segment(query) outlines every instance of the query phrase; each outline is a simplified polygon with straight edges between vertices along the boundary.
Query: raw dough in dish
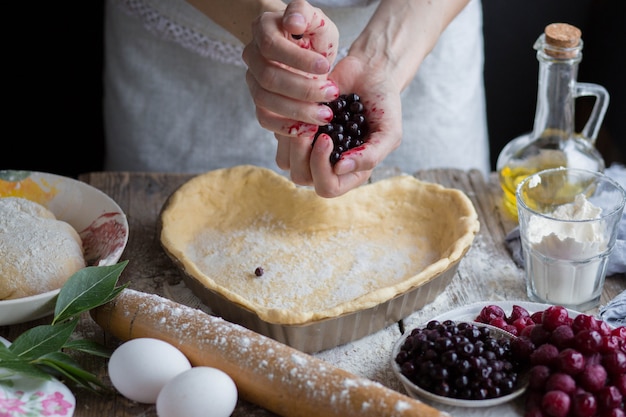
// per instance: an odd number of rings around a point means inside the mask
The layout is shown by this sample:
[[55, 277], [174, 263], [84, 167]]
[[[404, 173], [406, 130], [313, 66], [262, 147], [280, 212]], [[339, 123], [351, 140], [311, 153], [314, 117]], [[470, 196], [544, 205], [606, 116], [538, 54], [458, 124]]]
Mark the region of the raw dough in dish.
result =
[[[461, 191], [418, 180], [413, 176], [401, 175], [362, 186], [340, 197], [328, 199], [317, 196], [312, 189], [294, 185], [290, 180], [268, 169], [249, 166], [239, 166], [200, 174], [181, 186], [167, 201], [161, 215], [161, 243], [166, 251], [190, 277], [239, 306], [252, 311], [266, 322], [289, 325], [304, 324], [357, 311], [377, 305], [431, 280], [466, 253], [479, 229], [477, 215], [469, 198]], [[259, 276], [254, 271], [260, 267], [264, 273]]]
[[13, 197], [0, 198], [0, 300], [25, 297], [42, 293], [60, 288], [70, 276], [85, 266], [81, 238], [73, 227], [64, 221], [57, 220], [53, 213], [41, 204], [23, 198]]

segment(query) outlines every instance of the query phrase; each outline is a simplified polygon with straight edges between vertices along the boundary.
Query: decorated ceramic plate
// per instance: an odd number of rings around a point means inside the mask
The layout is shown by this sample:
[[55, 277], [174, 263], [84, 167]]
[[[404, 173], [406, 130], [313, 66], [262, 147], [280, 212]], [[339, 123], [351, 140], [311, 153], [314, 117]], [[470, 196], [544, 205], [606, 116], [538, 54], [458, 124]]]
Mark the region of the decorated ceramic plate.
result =
[[[66, 386], [56, 379], [45, 380], [17, 373], [10, 376], [4, 376], [5, 369], [0, 368], [0, 416], [16, 417], [25, 416], [43, 416], [54, 417], [58, 416], [69, 417], [73, 416], [76, 406], [76, 401], [74, 395]], [[9, 342], [0, 336], [0, 342], [8, 346]]]
[[[128, 240], [128, 223], [125, 215], [117, 203], [101, 191], [83, 182], [70, 178], [48, 173], [28, 171], [0, 170], [0, 197], [16, 197], [25, 198], [43, 205], [53, 212], [57, 219], [62, 220], [73, 226], [82, 239], [85, 259], [88, 266], [103, 266], [116, 264], [120, 258]], [[37, 319], [50, 314], [54, 311], [54, 300], [60, 289], [36, 295], [14, 299], [0, 300], [0, 325], [9, 325]]]
[[[395, 359], [402, 345], [411, 332], [407, 331], [395, 344], [392, 353], [392, 368], [395, 374], [411, 396], [451, 406], [471, 408], [490, 407], [510, 402], [524, 393], [527, 383], [526, 379], [522, 376], [521, 382], [518, 384], [518, 388], [509, 394], [503, 396], [481, 400], [469, 400], [440, 396], [419, 387], [402, 374]], [[483, 301], [460, 307], [434, 317], [428, 321], [435, 320], [441, 322], [448, 320], [456, 322], [474, 322], [478, 325], [489, 327], [494, 337], [501, 338], [510, 338], [515, 337], [507, 332], [494, 326], [485, 325], [476, 321], [483, 308], [490, 305], [500, 306], [508, 316], [515, 305], [522, 307], [530, 313], [546, 310], [551, 305], [524, 301]], [[581, 313], [567, 309], [572, 318]]]
[[[399, 365], [395, 360], [403, 346], [407, 338], [412, 334], [408, 330], [395, 344], [392, 351], [391, 362], [393, 372], [403, 385], [410, 396], [419, 399], [426, 399], [432, 402], [453, 406], [462, 407], [475, 408], [490, 407], [511, 401], [521, 396], [525, 391], [527, 384], [527, 378], [523, 377], [519, 380], [514, 390], [508, 394], [497, 397], [478, 400], [462, 399], [438, 395], [423, 388], [416, 384], [403, 374]], [[515, 337], [511, 334], [497, 327], [477, 323], [477, 326], [487, 327], [492, 338], [497, 339], [510, 339]], [[457, 323], [466, 322], [472, 322], [472, 320], [464, 320], [450, 319]], [[425, 327], [425, 324], [418, 327]]]

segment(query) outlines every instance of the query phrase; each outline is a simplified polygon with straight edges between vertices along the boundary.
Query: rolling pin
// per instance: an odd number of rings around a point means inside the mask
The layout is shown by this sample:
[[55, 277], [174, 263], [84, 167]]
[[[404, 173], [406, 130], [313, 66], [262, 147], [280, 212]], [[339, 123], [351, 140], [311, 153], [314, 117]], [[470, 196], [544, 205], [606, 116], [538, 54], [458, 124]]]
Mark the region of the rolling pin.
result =
[[236, 384], [240, 397], [284, 417], [442, 417], [448, 414], [373, 381], [353, 374], [312, 356], [236, 324], [159, 296], [125, 288], [116, 299], [91, 311], [91, 316], [102, 329], [123, 341], [144, 337], [157, 338], [172, 344], [185, 354], [193, 366], [207, 366], [217, 368], [227, 373]]

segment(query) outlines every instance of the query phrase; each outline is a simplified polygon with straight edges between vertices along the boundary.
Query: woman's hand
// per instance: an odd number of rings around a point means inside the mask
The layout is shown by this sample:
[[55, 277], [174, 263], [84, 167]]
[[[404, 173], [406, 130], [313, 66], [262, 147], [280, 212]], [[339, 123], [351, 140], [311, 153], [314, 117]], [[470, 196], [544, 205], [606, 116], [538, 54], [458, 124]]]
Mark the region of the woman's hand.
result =
[[[255, 20], [252, 27], [253, 39], [244, 49], [243, 57], [248, 67], [246, 80], [256, 107], [257, 118], [263, 127], [275, 133], [278, 139], [277, 164], [284, 169], [291, 169], [293, 165], [308, 164], [312, 141], [318, 126], [329, 122], [332, 118], [332, 110], [318, 103], [332, 100], [338, 97], [339, 90], [335, 83], [326, 79], [337, 53], [338, 32], [336, 27], [321, 10], [313, 7], [303, 0], [295, 0], [289, 4], [284, 12], [264, 13]], [[294, 181], [301, 184], [310, 182], [310, 178], [298, 178], [300, 172], [296, 169]]]
[[[262, 126], [274, 132], [278, 142], [276, 161], [279, 167], [290, 170], [291, 180], [300, 185], [313, 185], [319, 195], [327, 197], [338, 196], [367, 181], [373, 169], [396, 148], [400, 145], [402, 134], [402, 114], [400, 93], [409, 83], [447, 25], [465, 5], [468, 0], [452, 0], [444, 2], [391, 0], [382, 1], [366, 27], [351, 47], [348, 55], [328, 74], [337, 53], [338, 33], [335, 24], [328, 19], [321, 10], [313, 7], [303, 0], [296, 0], [288, 5], [284, 13], [267, 13], [258, 18], [253, 26], [253, 41], [244, 49], [244, 59], [249, 66], [247, 81], [257, 108], [257, 116]], [[334, 166], [329, 161], [333, 143], [329, 136], [321, 135], [311, 147], [317, 127], [331, 121], [332, 113], [329, 107], [319, 104], [333, 100], [341, 93], [359, 94], [366, 109], [370, 132], [364, 145], [344, 153]], [[297, 41], [291, 35], [301, 35]]]
[[[248, 66], [247, 82], [257, 109], [257, 118], [263, 127], [274, 132], [278, 142], [276, 160], [278, 167], [290, 171], [291, 178], [296, 184], [313, 186], [318, 194], [325, 197], [339, 196], [367, 181], [372, 171], [388, 154], [399, 146], [402, 134], [399, 88], [389, 81], [387, 75], [368, 65], [367, 61], [358, 57], [349, 57], [339, 62], [329, 75], [329, 71], [337, 55], [338, 33], [336, 26], [321, 10], [313, 7], [304, 0], [295, 0], [288, 5], [284, 13], [263, 13], [253, 24], [253, 41], [246, 46], [243, 57]], [[330, 155], [333, 147], [332, 138], [322, 134], [312, 146], [317, 127], [332, 121], [332, 109], [319, 103], [333, 101], [341, 93], [359, 93], [365, 106], [370, 132], [364, 145], [346, 152], [334, 166], [330, 164]]]
[[[264, 13], [253, 24], [253, 41], [246, 46], [243, 56], [248, 66], [247, 82], [257, 109], [257, 118], [263, 127], [274, 132], [278, 142], [276, 160], [278, 167], [290, 171], [291, 179], [299, 185], [313, 185], [318, 194], [328, 197], [338, 196], [367, 181], [373, 168], [390, 152], [398, 146], [401, 134], [399, 99], [391, 99], [382, 73], [377, 81], [368, 73], [365, 64], [353, 58], [340, 62], [329, 77], [329, 71], [337, 54], [338, 34], [336, 26], [318, 9], [301, 0], [297, 0], [290, 3], [284, 13]], [[376, 112], [369, 111], [371, 138], [365, 146], [347, 153], [333, 166], [329, 161], [333, 141], [327, 136], [323, 136], [312, 146], [318, 127], [331, 121], [333, 116], [331, 108], [320, 103], [332, 101], [339, 96], [340, 91], [345, 93], [358, 92], [370, 106], [377, 106]], [[393, 140], [379, 141], [380, 131], [386, 123], [393, 126], [387, 134], [393, 136]], [[393, 115], [397, 120], [390, 124], [389, 119]]]
[[329, 163], [330, 154], [333, 148], [332, 138], [322, 133], [317, 139], [310, 158], [310, 163], [313, 185], [318, 194], [325, 197], [339, 196], [364, 183], [368, 180], [373, 169], [400, 145], [402, 137], [402, 113], [399, 87], [394, 83], [386, 73], [378, 70], [365, 61], [350, 55], [338, 63], [329, 75], [339, 86], [342, 92], [358, 93], [364, 106], [369, 131], [364, 145], [344, 152], [334, 166]]
[[[339, 196], [367, 181], [373, 169], [400, 145], [402, 134], [402, 114], [400, 93], [409, 83], [447, 25], [465, 6], [469, 0], [448, 0], [441, 2], [426, 0], [383, 0], [363, 31], [351, 46], [349, 54], [329, 73], [337, 56], [339, 34], [336, 25], [319, 9], [302, 0], [295, 0], [286, 5], [279, 0], [265, 2], [260, 10], [267, 10], [254, 19], [250, 32], [240, 19], [233, 21], [231, 14], [217, 13], [211, 5], [221, 11], [223, 2], [188, 0], [193, 3], [197, 2], [207, 16], [218, 15], [215, 19], [246, 44], [242, 57], [248, 66], [246, 81], [255, 104], [258, 122], [265, 128], [274, 132], [278, 142], [276, 160], [278, 167], [290, 171], [291, 180], [300, 185], [312, 185], [319, 195], [327, 197]], [[339, 94], [358, 93], [365, 107], [370, 132], [363, 146], [345, 152], [336, 164], [331, 165], [332, 140], [326, 135], [320, 135], [312, 146], [318, 127], [332, 121], [332, 109], [320, 103], [333, 101]], [[259, 13], [258, 9], [246, 7], [246, 14]]]

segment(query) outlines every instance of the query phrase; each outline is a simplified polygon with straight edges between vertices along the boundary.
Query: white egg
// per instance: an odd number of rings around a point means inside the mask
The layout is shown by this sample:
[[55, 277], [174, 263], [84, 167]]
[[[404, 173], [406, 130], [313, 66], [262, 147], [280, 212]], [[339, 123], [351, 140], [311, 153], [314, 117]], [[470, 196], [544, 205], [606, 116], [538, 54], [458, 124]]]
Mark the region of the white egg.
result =
[[166, 383], [176, 376], [191, 368], [191, 364], [184, 354], [174, 346], [162, 340], [151, 338], [138, 338], [127, 341], [114, 350], [109, 360], [108, 367], [109, 376], [113, 385], [121, 394], [127, 398], [141, 403], [154, 404], [160, 391]]
[[238, 397], [236, 385], [228, 374], [218, 369], [205, 366], [198, 366], [190, 369], [177, 376], [164, 386], [157, 398], [156, 407], [158, 417], [229, 417], [234, 412]]

